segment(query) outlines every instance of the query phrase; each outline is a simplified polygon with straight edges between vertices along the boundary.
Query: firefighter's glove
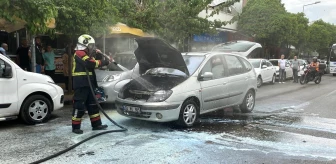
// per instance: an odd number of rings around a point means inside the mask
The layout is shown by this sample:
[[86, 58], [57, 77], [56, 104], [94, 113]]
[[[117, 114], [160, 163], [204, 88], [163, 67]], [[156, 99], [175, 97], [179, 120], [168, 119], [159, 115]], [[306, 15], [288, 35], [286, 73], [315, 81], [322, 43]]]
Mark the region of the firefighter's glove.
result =
[[106, 66], [110, 64], [110, 61], [105, 59], [105, 58], [102, 60], [101, 61], [102, 66]]

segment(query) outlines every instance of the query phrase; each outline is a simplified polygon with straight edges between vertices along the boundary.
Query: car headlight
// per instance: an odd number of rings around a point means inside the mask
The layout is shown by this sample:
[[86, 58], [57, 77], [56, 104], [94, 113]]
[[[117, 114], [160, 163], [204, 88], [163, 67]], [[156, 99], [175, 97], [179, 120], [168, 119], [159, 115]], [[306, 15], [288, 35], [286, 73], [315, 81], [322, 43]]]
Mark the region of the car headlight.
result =
[[151, 95], [149, 99], [146, 101], [151, 102], [160, 102], [164, 101], [170, 97], [172, 95], [173, 91], [171, 90], [162, 90], [158, 91]]
[[110, 75], [106, 77], [103, 81], [106, 82], [114, 81], [120, 79], [121, 75], [122, 74], [117, 74], [115, 75]]

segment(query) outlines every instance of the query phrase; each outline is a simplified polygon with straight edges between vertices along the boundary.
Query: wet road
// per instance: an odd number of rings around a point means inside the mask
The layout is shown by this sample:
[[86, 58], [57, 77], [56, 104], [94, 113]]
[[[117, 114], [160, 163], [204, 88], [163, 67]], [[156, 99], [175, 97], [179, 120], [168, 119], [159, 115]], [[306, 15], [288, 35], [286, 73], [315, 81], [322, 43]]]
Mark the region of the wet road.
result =
[[[46, 163], [163, 163], [249, 163], [266, 163], [336, 163], [336, 108], [334, 104], [336, 100], [336, 77], [327, 75], [322, 78], [322, 83], [318, 85], [311, 83], [304, 86], [287, 81], [285, 84], [265, 85], [258, 89], [256, 106], [253, 112], [249, 114], [242, 114], [229, 108], [202, 116], [200, 123], [189, 129], [180, 129], [171, 124], [165, 123], [155, 123], [129, 119], [117, 114], [115, 110], [107, 109], [108, 114], [119, 123], [128, 128], [129, 132], [107, 134], [91, 140], [69, 152], [51, 160]], [[1, 163], [28, 163], [45, 157], [72, 145], [96, 133], [91, 131], [88, 116], [83, 122], [84, 135], [76, 135], [71, 133], [71, 107], [68, 106], [61, 110], [53, 113], [52, 120], [44, 124], [33, 126], [25, 126], [18, 121], [0, 122], [0, 135], [2, 152], [0, 156]], [[110, 129], [117, 129], [103, 117], [104, 123], [108, 123]]]

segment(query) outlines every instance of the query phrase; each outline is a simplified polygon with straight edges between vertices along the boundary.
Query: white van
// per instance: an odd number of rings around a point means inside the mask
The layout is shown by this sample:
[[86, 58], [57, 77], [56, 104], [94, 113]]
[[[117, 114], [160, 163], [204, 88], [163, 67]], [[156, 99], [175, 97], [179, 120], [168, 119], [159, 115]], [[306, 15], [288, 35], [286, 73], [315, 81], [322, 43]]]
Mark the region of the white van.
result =
[[23, 70], [10, 59], [0, 54], [0, 121], [3, 121], [15, 119], [19, 117], [26, 123], [32, 125], [38, 123], [46, 121], [50, 117], [52, 110], [57, 110], [63, 107], [64, 95], [63, 89], [54, 83], [54, 81], [48, 76], [41, 74], [27, 72]]
[[247, 58], [263, 58], [263, 54], [262, 56], [263, 50], [261, 44], [254, 42], [242, 40], [237, 40], [239, 41], [232, 41], [219, 44], [213, 47], [212, 50], [214, 52], [224, 52], [236, 54], [243, 56]]

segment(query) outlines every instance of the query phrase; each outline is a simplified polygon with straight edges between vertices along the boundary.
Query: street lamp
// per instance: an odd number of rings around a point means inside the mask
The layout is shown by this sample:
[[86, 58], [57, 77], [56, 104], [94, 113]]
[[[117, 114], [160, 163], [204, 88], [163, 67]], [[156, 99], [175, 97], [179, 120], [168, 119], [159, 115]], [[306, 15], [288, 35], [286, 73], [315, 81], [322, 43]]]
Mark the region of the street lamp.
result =
[[316, 2], [309, 4], [303, 5], [303, 14], [304, 12], [304, 8], [305, 6], [314, 5], [322, 2], [320, 1], [316, 1]]

